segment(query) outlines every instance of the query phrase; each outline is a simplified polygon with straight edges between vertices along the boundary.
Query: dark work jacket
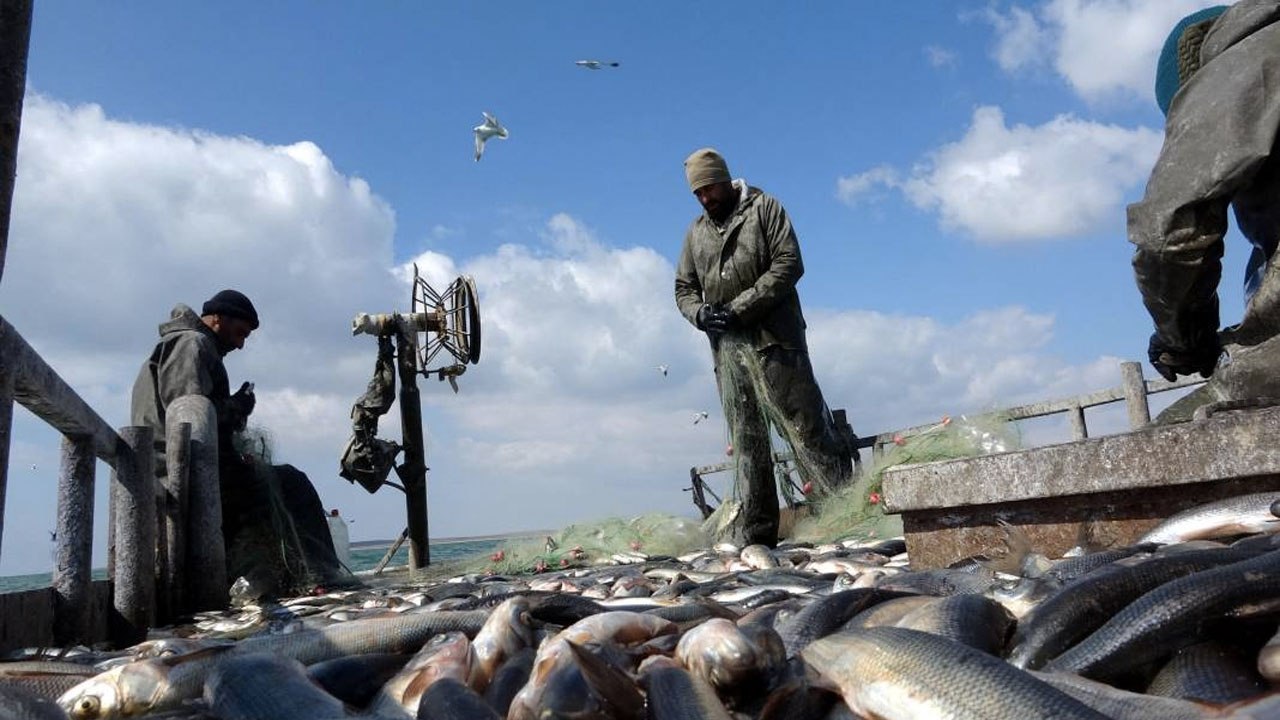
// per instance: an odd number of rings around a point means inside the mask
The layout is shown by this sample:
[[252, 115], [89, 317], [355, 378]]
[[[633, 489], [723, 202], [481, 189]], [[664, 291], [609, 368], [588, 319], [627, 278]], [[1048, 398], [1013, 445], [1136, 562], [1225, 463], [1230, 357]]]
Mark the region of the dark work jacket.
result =
[[[737, 315], [757, 350], [778, 346], [788, 349], [806, 351], [805, 324], [795, 286], [803, 273], [803, 265], [795, 232], [783, 207], [776, 199], [755, 187], [747, 187], [746, 193], [722, 228], [718, 228], [705, 213], [696, 218], [687, 232], [676, 270], [675, 297], [679, 310], [695, 326], [698, 311], [704, 303], [723, 303]], [[741, 191], [740, 180], [734, 184]]]
[[163, 458], [166, 409], [172, 401], [185, 395], [202, 395], [211, 401], [218, 416], [219, 451], [230, 448], [231, 425], [227, 405], [230, 397], [228, 377], [213, 333], [193, 310], [184, 304], [178, 304], [173, 309], [169, 320], [159, 326], [160, 340], [142, 366], [135, 382], [132, 395], [131, 424], [151, 427], [154, 432], [159, 461]]
[[1128, 207], [1128, 235], [1136, 250], [1133, 260], [1137, 283], [1158, 334], [1170, 349], [1185, 352], [1204, 348], [1219, 327], [1217, 295], [1228, 206], [1234, 206], [1240, 228], [1255, 247], [1247, 304], [1240, 323], [1219, 333], [1223, 344], [1255, 345], [1280, 333], [1280, 270], [1271, 256], [1280, 237], [1280, 158], [1276, 153], [1280, 108], [1280, 0], [1241, 0], [1214, 21], [1201, 44], [1201, 66], [1175, 95], [1169, 108], [1164, 143], [1147, 185], [1143, 200]]

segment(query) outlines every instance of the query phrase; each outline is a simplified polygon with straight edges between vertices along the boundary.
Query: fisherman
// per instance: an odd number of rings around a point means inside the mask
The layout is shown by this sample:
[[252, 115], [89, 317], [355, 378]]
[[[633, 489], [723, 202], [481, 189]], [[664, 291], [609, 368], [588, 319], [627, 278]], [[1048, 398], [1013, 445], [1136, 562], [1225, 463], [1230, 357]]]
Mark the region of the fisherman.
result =
[[[1137, 247], [1133, 260], [1138, 288], [1156, 327], [1147, 351], [1152, 366], [1167, 380], [1198, 373], [1210, 381], [1160, 414], [1157, 423], [1186, 421], [1201, 405], [1230, 401], [1264, 401], [1280, 397], [1280, 271], [1270, 263], [1280, 237], [1280, 161], [1275, 149], [1280, 122], [1280, 91], [1272, 81], [1280, 66], [1280, 0], [1242, 0], [1234, 5], [1207, 8], [1187, 16], [1174, 27], [1159, 57], [1155, 87], [1157, 103], [1166, 117], [1166, 136], [1142, 200], [1128, 207], [1128, 238]], [[1229, 204], [1234, 210], [1238, 227], [1252, 246], [1243, 281], [1245, 311], [1239, 324], [1219, 330], [1218, 287]]]
[[[248, 297], [233, 289], [222, 290], [203, 304], [200, 316], [181, 302], [172, 309], [169, 320], [159, 326], [160, 339], [141, 368], [133, 388], [131, 423], [153, 428], [157, 454], [156, 475], [165, 476], [164, 452], [166, 412], [172, 401], [189, 394], [209, 398], [216, 413], [223, 528], [230, 579], [246, 576], [257, 589], [272, 593], [317, 583], [331, 584], [345, 579], [337, 560], [320, 500], [306, 475], [290, 465], [268, 465], [247, 452], [238, 443], [256, 403], [252, 383], [245, 382], [232, 394], [223, 358], [232, 351], [243, 348], [251, 333], [259, 327], [258, 314]], [[271, 564], [263, 558], [279, 555], [278, 547], [296, 547], [296, 556]]]
[[849, 481], [852, 462], [816, 382], [808, 356], [803, 315], [795, 285], [804, 271], [797, 239], [785, 210], [775, 198], [731, 176], [725, 160], [715, 149], [705, 148], [693, 152], [684, 162], [687, 182], [704, 211], [688, 229], [676, 270], [675, 300], [683, 316], [708, 335], [716, 368], [717, 385], [729, 424], [737, 467], [735, 491], [740, 507], [721, 535], [731, 542], [777, 544], [779, 509], [769, 436], [770, 422], [792, 447], [802, 481], [809, 487], [831, 490]]

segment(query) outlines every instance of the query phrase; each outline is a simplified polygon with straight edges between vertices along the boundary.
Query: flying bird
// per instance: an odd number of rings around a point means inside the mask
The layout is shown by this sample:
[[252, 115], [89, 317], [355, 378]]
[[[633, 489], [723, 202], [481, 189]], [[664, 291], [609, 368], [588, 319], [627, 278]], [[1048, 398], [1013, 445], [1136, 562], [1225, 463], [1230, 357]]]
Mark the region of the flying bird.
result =
[[480, 161], [486, 142], [494, 136], [505, 140], [509, 135], [508, 130], [499, 124], [495, 117], [487, 112], [482, 112], [485, 120], [482, 125], [476, 126], [473, 130], [475, 137], [475, 161]]
[[663, 364], [657, 366], [657, 368], [665, 378], [668, 374], [669, 365]]
[[599, 70], [605, 67], [619, 67], [621, 63], [610, 61], [588, 60], [579, 60], [574, 63], [581, 67], [592, 70]]
[[701, 411], [694, 414], [693, 419], [693, 425], [697, 425], [701, 421], [708, 418], [708, 411]]

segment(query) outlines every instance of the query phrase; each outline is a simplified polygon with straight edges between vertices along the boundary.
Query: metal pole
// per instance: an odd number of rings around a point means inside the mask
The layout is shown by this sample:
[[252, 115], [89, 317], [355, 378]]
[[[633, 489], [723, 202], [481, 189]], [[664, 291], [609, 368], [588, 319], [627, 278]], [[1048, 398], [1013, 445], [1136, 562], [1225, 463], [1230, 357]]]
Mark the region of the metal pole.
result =
[[396, 470], [404, 485], [410, 546], [410, 571], [421, 569], [430, 564], [425, 454], [419, 390], [417, 385], [416, 346], [414, 332], [402, 330], [397, 336], [397, 345], [400, 386], [399, 398], [403, 436], [402, 441], [405, 461]]
[[96, 459], [91, 437], [72, 439], [64, 436], [61, 447], [61, 461], [57, 495], [56, 562], [52, 582], [55, 592], [54, 636], [58, 645], [67, 646], [88, 641], [90, 632], [91, 581], [94, 497]]
[[1140, 429], [1150, 424], [1150, 416], [1145, 383], [1141, 364], [1137, 362], [1122, 362], [1121, 367], [1125, 400], [1130, 426], [1134, 430]]
[[0, 0], [0, 278], [3, 274], [16, 173], [17, 153], [25, 85], [32, 12], [32, 0]]
[[113, 604], [120, 622], [111, 634], [118, 644], [134, 644], [144, 639], [148, 628], [154, 624], [155, 562], [156, 527], [153, 429], [145, 426], [130, 426], [119, 429], [125, 447], [118, 454], [112, 485], [112, 493], [116, 498], [116, 526], [112, 532], [116, 538], [116, 569]]
[[222, 507], [219, 482], [217, 420], [212, 403], [204, 396], [188, 395], [174, 400], [166, 410], [167, 427], [172, 430], [178, 423], [190, 424], [189, 469], [187, 487], [186, 566], [185, 595], [189, 611], [222, 608], [227, 605], [229, 584], [227, 576], [226, 553], [222, 528]]
[[1088, 438], [1088, 434], [1083, 407], [1077, 404], [1072, 407], [1067, 411], [1071, 422], [1074, 440], [1080, 440]]
[[173, 416], [167, 414], [166, 453], [166, 473], [161, 482], [164, 504], [162, 510], [163, 522], [160, 527], [161, 537], [159, 544], [167, 557], [167, 565], [161, 584], [167, 593], [170, 611], [174, 617], [185, 610], [185, 590], [184, 585], [187, 552], [186, 521], [188, 514], [188, 496], [190, 465], [191, 423], [172, 420]]

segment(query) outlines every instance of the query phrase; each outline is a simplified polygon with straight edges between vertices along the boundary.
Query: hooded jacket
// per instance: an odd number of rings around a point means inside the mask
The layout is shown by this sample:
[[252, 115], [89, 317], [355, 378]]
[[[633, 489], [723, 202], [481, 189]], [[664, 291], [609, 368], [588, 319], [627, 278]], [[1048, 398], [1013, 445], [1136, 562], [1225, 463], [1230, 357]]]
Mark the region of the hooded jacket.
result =
[[704, 213], [694, 220], [687, 232], [676, 270], [675, 299], [680, 312], [696, 327], [698, 311], [704, 303], [723, 303], [737, 316], [757, 351], [775, 345], [788, 349], [806, 351], [805, 324], [795, 286], [804, 271], [796, 236], [785, 210], [775, 198], [739, 180], [734, 182], [742, 193], [732, 215], [719, 227]]
[[213, 404], [218, 416], [219, 440], [229, 439], [229, 381], [214, 334], [191, 308], [180, 303], [173, 308], [169, 320], [159, 325], [160, 340], [142, 366], [133, 387], [131, 417], [132, 424], [153, 427], [157, 450], [164, 444], [166, 409], [173, 400], [191, 394], [207, 397]]
[[1219, 325], [1217, 287], [1220, 277], [1228, 205], [1234, 206], [1239, 227], [1255, 248], [1246, 282], [1247, 303], [1240, 323], [1219, 333], [1222, 344], [1254, 345], [1280, 333], [1280, 270], [1270, 260], [1280, 236], [1280, 159], [1274, 151], [1280, 122], [1280, 0], [1241, 0], [1216, 19], [1206, 34], [1200, 49], [1201, 66], [1174, 96], [1168, 112], [1164, 144], [1149, 179], [1143, 200], [1128, 207], [1128, 236], [1136, 248], [1133, 263], [1138, 287], [1160, 338], [1173, 350], [1189, 352], [1207, 347]]

